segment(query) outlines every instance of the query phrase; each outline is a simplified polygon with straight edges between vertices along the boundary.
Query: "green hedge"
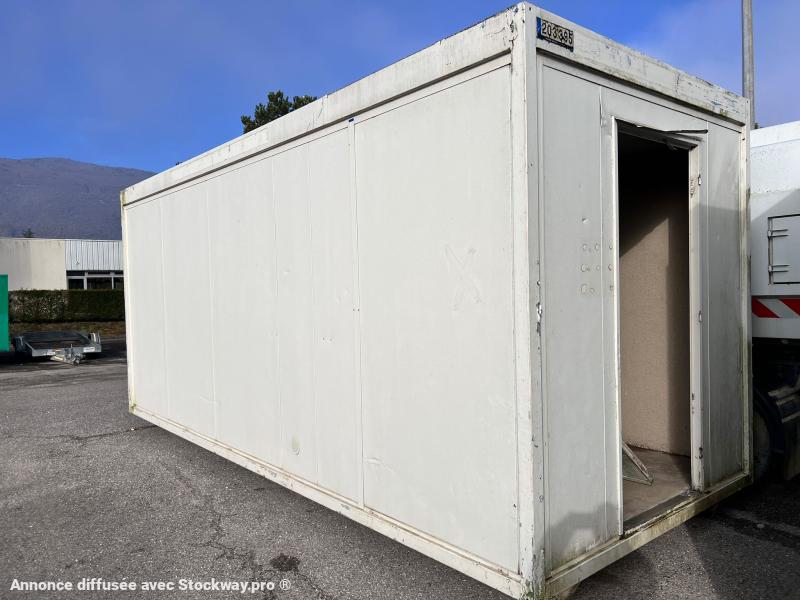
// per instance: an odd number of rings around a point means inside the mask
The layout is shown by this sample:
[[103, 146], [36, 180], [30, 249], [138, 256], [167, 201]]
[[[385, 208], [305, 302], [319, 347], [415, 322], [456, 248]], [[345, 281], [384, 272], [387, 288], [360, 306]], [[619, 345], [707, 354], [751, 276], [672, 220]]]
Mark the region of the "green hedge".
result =
[[11, 322], [29, 322], [34, 323], [72, 321], [115, 321], [124, 320], [124, 290], [19, 290], [9, 292], [9, 317]]

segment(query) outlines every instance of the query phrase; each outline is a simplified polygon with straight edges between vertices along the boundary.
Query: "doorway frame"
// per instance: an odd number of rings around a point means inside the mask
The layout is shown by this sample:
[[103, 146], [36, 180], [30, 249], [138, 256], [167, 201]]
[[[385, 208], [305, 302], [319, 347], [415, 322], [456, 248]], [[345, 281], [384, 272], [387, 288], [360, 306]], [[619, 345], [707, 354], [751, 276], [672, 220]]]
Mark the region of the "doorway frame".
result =
[[[610, 244], [615, 290], [620, 290], [619, 219], [619, 133], [673, 146], [686, 151], [688, 160], [687, 203], [689, 222], [688, 250], [689, 266], [689, 403], [691, 492], [701, 492], [704, 488], [702, 446], [704, 422], [703, 407], [703, 388], [704, 382], [703, 363], [701, 228], [701, 208], [703, 204], [702, 179], [707, 130], [682, 128], [682, 114], [675, 112], [675, 129], [665, 130], [644, 122], [634, 114], [611, 114], [604, 120], [603, 127], [610, 129], [610, 156], [604, 156], [605, 161], [610, 159], [612, 185], [610, 191], [611, 197], [604, 201], [604, 207], [612, 213], [605, 221], [611, 225]], [[613, 357], [613, 400], [615, 413], [613, 438], [617, 447], [615, 454], [617, 464], [616, 493], [618, 513], [618, 535], [623, 536], [640, 527], [639, 522], [630, 529], [625, 527], [622, 464], [622, 447], [621, 322], [620, 296], [618, 292], [611, 295], [614, 351], [608, 355]]]

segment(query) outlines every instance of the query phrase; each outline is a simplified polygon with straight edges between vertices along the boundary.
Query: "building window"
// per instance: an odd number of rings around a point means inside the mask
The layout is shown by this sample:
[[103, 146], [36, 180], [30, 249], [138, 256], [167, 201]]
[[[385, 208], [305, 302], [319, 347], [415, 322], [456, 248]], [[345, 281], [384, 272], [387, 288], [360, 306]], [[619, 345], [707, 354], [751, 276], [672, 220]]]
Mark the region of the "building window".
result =
[[67, 271], [67, 279], [68, 289], [124, 289], [124, 282], [123, 273], [119, 271]]
[[87, 289], [113, 289], [112, 277], [88, 277], [87, 280]]

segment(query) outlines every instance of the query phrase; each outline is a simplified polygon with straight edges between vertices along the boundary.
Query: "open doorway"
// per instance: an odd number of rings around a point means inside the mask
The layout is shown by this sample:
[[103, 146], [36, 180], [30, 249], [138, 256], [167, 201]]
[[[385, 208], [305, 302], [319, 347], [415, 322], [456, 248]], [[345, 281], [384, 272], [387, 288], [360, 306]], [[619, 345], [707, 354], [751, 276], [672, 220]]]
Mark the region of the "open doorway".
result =
[[627, 133], [621, 128], [618, 135], [618, 177], [619, 285], [621, 404], [623, 455], [623, 519], [626, 531], [655, 512], [663, 512], [665, 503], [676, 501], [691, 488], [690, 432], [690, 313], [689, 216], [689, 151], [683, 147]]

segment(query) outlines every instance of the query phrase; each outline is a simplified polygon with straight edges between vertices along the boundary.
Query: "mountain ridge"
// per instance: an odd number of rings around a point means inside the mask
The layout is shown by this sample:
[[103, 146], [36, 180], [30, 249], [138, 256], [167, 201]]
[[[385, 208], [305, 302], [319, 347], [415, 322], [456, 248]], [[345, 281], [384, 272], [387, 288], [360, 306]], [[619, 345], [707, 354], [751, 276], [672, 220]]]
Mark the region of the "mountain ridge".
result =
[[135, 168], [100, 165], [59, 157], [17, 159], [0, 157], [0, 236], [20, 237], [26, 229], [31, 229], [35, 237], [48, 238], [100, 239], [117, 240], [121, 238], [119, 191], [153, 175], [155, 173]]

